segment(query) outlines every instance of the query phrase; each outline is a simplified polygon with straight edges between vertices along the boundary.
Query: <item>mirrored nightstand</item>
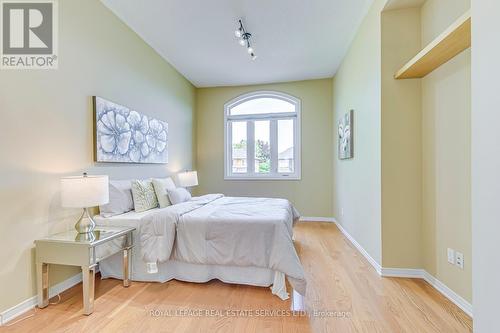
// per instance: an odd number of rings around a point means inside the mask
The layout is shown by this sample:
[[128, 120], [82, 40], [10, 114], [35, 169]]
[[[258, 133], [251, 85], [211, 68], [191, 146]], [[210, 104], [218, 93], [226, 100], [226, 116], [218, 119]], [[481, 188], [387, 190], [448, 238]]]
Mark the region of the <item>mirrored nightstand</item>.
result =
[[133, 245], [133, 232], [136, 228], [124, 227], [98, 227], [93, 232], [86, 234], [79, 234], [74, 230], [55, 234], [35, 241], [36, 247], [36, 260], [38, 303], [38, 308], [45, 308], [48, 304], [48, 278], [49, 264], [69, 265], [80, 266], [82, 270], [84, 314], [88, 315], [93, 312], [95, 271], [97, 264], [102, 260], [121, 251], [123, 252], [123, 286], [128, 287], [130, 283], [129, 275], [131, 252]]

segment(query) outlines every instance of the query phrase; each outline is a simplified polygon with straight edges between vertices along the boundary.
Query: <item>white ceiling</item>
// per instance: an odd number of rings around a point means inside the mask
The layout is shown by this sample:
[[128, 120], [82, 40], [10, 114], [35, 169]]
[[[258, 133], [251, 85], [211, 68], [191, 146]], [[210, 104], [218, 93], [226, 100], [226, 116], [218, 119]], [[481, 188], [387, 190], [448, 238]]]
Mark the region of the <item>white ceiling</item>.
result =
[[384, 9], [387, 10], [394, 10], [398, 9], [409, 8], [419, 7], [427, 0], [389, 0], [386, 5]]
[[[255, 84], [332, 77], [340, 64], [359, 25], [373, 0], [171, 0], [101, 0], [108, 7], [183, 75], [197, 87]], [[237, 27], [237, 19], [242, 17], [246, 28], [253, 35], [252, 40], [258, 58], [253, 62], [244, 47], [239, 46], [233, 32]]]

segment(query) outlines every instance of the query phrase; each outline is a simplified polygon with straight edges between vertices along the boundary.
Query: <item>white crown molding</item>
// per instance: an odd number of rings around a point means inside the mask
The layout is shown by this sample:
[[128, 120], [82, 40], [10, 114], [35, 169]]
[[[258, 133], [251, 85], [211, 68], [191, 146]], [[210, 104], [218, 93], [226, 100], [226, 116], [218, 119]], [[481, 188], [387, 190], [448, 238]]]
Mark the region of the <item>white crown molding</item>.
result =
[[332, 217], [313, 217], [301, 216], [299, 220], [299, 221], [304, 222], [327, 222], [334, 223], [336, 222], [334, 218]]
[[[36, 295], [4, 311], [0, 313], [0, 326], [4, 325], [10, 321], [32, 309], [37, 305], [37, 297]], [[74, 286], [82, 281], [82, 275], [83, 274], [79, 273], [49, 288], [49, 299], [57, 295]]]

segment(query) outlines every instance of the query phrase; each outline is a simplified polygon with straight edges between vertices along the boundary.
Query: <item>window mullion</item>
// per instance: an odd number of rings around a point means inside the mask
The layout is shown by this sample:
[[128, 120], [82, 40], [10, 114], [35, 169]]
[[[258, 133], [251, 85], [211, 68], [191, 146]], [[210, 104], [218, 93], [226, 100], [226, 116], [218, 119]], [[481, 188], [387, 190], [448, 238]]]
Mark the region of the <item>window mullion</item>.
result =
[[301, 141], [300, 126], [300, 122], [297, 118], [293, 120], [294, 136], [294, 170], [293, 174], [297, 175], [301, 173], [300, 168], [301, 170]]
[[248, 121], [247, 124], [247, 172], [252, 175], [255, 174], [255, 126], [254, 121]]
[[274, 174], [278, 174], [278, 145], [277, 120], [271, 120], [270, 123], [270, 142], [271, 164], [271, 173]]
[[232, 164], [233, 158], [232, 153], [233, 155], [232, 148], [233, 144], [232, 139], [232, 132], [233, 122], [229, 121], [226, 124], [226, 132], [227, 130], [226, 139], [226, 145], [225, 150], [226, 148], [226, 154], [227, 158], [225, 162], [226, 168], [226, 173], [229, 174], [233, 174]]
[[284, 112], [286, 113], [282, 113], [258, 114], [236, 115], [229, 115], [228, 114], [227, 119], [232, 121], [257, 120], [280, 119], [284, 119], [297, 116], [297, 112], [292, 112], [288, 113]]

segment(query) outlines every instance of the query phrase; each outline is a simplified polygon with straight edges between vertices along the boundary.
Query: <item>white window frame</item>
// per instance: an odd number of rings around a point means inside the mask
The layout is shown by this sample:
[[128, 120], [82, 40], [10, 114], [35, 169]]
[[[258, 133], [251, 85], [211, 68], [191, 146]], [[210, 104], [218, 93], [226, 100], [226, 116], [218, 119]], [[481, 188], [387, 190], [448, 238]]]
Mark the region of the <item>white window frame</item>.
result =
[[[224, 105], [224, 180], [301, 180], [301, 100], [295, 97], [281, 92], [273, 91], [257, 91], [238, 96], [231, 100]], [[277, 119], [294, 119], [294, 173], [278, 173], [278, 163], [276, 150], [278, 139], [276, 135], [277, 131], [273, 129], [277, 126]], [[270, 124], [271, 172], [267, 173], [255, 173], [254, 170], [254, 122], [259, 120], [269, 120]], [[279, 99], [295, 105], [295, 112], [258, 114], [246, 115], [230, 115], [231, 109], [243, 103], [260, 98], [270, 98]], [[232, 134], [230, 125], [232, 121], [247, 121], [247, 173], [232, 173]]]

